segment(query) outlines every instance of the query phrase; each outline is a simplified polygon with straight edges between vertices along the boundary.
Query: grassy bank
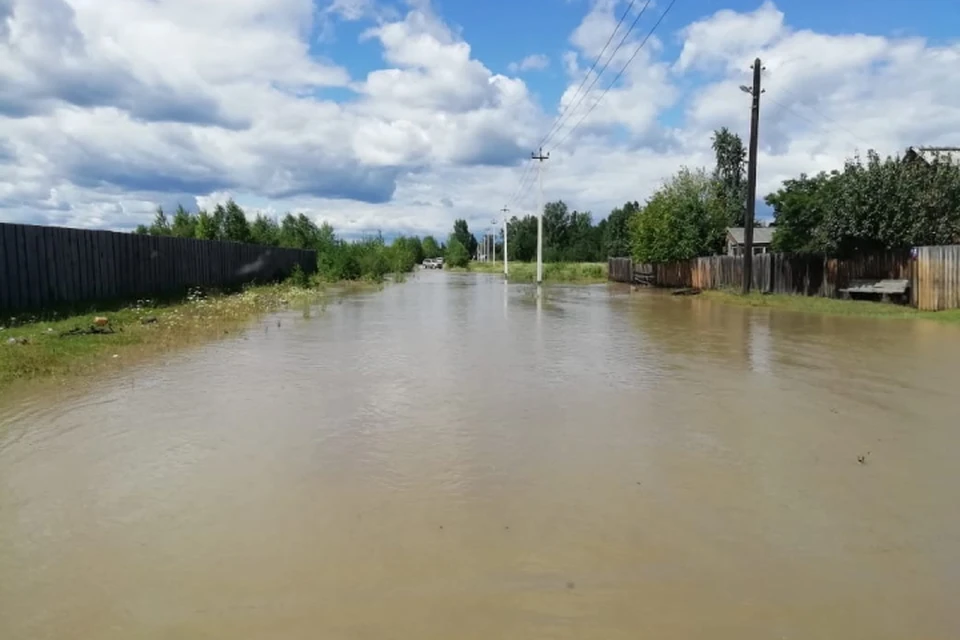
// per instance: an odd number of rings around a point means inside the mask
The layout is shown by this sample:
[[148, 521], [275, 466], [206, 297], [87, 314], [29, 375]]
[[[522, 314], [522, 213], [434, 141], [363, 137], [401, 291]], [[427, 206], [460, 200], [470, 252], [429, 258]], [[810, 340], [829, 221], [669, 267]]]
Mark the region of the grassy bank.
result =
[[[582, 284], [602, 283], [607, 281], [607, 263], [568, 263], [544, 263], [543, 268], [544, 282]], [[536, 271], [536, 264], [527, 262], [509, 262], [509, 281], [535, 283]], [[503, 273], [503, 261], [496, 262], [471, 262], [467, 268], [451, 269], [453, 271], [469, 271], [487, 273]]]
[[755, 293], [745, 296], [739, 293], [724, 291], [704, 291], [701, 295], [708, 299], [728, 304], [758, 308], [764, 308], [841, 316], [872, 317], [898, 319], [927, 319], [960, 324], [960, 310], [933, 312], [921, 311], [905, 306], [866, 301], [854, 301], [815, 297], [784, 295], [763, 295]]
[[[288, 283], [249, 288], [239, 293], [207, 296], [195, 293], [180, 301], [165, 303], [146, 301], [124, 307], [99, 311], [95, 309], [81, 315], [46, 319], [20, 318], [13, 327], [8, 318], [0, 323], [0, 392], [19, 381], [89, 375], [130, 364], [151, 355], [227, 335], [244, 328], [255, 317], [275, 310], [309, 306], [339, 293], [377, 286], [369, 283], [348, 283], [325, 286], [303, 286]], [[106, 318], [110, 323], [102, 327], [94, 325], [96, 317]]]

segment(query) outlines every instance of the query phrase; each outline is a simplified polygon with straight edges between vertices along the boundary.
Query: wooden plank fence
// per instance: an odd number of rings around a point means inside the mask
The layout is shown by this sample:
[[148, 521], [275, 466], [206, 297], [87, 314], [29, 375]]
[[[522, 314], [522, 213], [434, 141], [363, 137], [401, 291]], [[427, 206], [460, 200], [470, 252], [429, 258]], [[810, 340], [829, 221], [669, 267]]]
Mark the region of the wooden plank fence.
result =
[[[855, 256], [846, 260], [813, 255], [766, 254], [754, 256], [754, 268], [752, 276], [752, 289], [759, 292], [836, 298], [840, 289], [847, 288], [853, 280], [911, 279], [911, 304], [922, 310], [937, 310], [960, 308], [960, 245], [933, 247], [920, 247], [912, 251], [893, 251]], [[743, 257], [709, 256], [683, 261], [650, 265], [642, 265], [625, 258], [612, 258], [609, 262], [610, 280], [672, 288], [694, 287], [702, 289], [739, 289], [742, 285]]]
[[913, 299], [918, 309], [935, 311], [960, 308], [960, 245], [950, 245], [946, 246], [936, 246], [918, 247], [915, 251], [913, 278]]
[[230, 242], [138, 235], [126, 233], [0, 223], [0, 312], [15, 312], [97, 301], [182, 293], [190, 287], [227, 288], [253, 282], [267, 282], [286, 276], [298, 265], [308, 274], [317, 271], [315, 251], [260, 246]]

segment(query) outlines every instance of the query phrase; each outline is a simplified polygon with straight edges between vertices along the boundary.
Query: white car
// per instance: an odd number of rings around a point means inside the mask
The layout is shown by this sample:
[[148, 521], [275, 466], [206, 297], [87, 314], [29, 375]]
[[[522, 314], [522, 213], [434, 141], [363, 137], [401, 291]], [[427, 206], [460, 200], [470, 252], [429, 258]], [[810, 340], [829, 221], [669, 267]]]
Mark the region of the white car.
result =
[[430, 258], [424, 260], [422, 264], [422, 268], [427, 269], [435, 269], [442, 268], [442, 264], [438, 263], [436, 259], [428, 259]]

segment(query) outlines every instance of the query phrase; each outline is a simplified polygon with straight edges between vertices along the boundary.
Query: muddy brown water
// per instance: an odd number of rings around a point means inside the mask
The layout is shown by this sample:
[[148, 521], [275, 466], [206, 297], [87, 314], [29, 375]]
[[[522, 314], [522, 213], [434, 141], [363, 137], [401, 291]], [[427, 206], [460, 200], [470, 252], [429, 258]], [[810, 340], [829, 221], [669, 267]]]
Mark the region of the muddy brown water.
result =
[[611, 287], [550, 287], [539, 305], [528, 286], [504, 285], [496, 276], [426, 272], [381, 292], [348, 297], [307, 319], [295, 311], [264, 319], [243, 335], [170, 357], [56, 397], [21, 395], [0, 407], [0, 636], [3, 640], [174, 638], [289, 639], [780, 638], [960, 638], [960, 329], [935, 323], [825, 317], [744, 309]]

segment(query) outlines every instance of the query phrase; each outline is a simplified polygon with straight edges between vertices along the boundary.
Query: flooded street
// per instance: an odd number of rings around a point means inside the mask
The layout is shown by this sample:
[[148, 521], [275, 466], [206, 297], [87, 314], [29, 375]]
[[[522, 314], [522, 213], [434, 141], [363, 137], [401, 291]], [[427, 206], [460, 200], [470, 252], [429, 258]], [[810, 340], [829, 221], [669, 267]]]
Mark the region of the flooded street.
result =
[[379, 292], [348, 297], [306, 317], [298, 310], [263, 320], [244, 335], [178, 354], [61, 396], [18, 397], [0, 408], [0, 636], [3, 640], [214, 638], [247, 639], [768, 639], [960, 638], [960, 507], [960, 329], [931, 322], [839, 318], [745, 309], [617, 287], [550, 287], [539, 304], [528, 286], [509, 285], [490, 275], [424, 272]]

